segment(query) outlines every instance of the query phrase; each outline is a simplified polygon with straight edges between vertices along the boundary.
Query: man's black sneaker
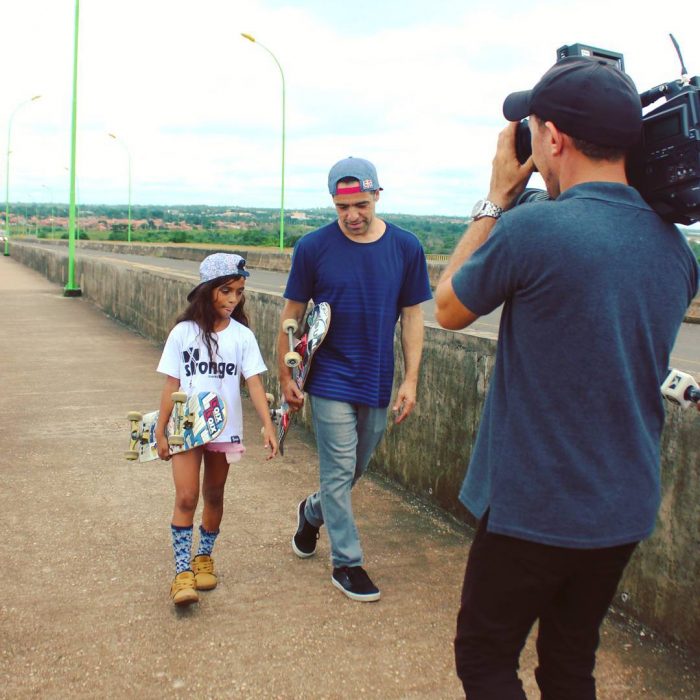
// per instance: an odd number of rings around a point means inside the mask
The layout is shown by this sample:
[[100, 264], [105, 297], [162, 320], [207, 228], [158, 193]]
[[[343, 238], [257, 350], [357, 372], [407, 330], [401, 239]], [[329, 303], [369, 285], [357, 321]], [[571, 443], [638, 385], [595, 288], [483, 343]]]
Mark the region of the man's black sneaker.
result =
[[380, 596], [380, 591], [373, 583], [364, 569], [360, 566], [335, 568], [334, 567], [331, 582], [347, 596], [353, 600], [365, 602], [369, 602], [379, 600]]
[[307, 499], [303, 499], [298, 506], [298, 525], [297, 530], [292, 539], [292, 548], [295, 554], [301, 558], [308, 558], [314, 555], [316, 550], [317, 541], [319, 537], [319, 528], [311, 525], [306, 519], [304, 515], [304, 510]]

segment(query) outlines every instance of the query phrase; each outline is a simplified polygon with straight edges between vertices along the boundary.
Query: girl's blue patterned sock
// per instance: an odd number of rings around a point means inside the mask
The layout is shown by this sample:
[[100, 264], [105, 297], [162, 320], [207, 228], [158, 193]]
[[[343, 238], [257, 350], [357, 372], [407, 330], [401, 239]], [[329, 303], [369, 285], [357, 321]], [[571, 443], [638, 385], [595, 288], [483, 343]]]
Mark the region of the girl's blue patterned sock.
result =
[[174, 552], [176, 571], [176, 575], [191, 569], [190, 559], [193, 535], [193, 526], [185, 527], [171, 525], [172, 542]]
[[217, 535], [219, 534], [219, 530], [212, 532], [206, 531], [200, 523], [199, 531], [200, 537], [197, 555], [211, 555]]

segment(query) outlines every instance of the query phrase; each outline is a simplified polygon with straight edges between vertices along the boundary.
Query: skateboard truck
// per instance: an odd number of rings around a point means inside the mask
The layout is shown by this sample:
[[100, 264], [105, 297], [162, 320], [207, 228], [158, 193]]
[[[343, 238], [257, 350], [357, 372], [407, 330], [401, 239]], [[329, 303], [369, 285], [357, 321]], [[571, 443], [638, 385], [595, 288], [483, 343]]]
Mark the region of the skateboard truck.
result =
[[186, 393], [182, 392], [173, 392], [171, 397], [174, 403], [174, 410], [173, 414], [174, 422], [174, 428], [173, 432], [168, 438], [169, 445], [180, 446], [184, 444], [184, 431], [192, 427], [193, 423], [189, 416], [185, 416], [184, 410], [188, 397]]
[[294, 319], [285, 319], [283, 322], [283, 331], [288, 335], [289, 350], [284, 357], [284, 361], [285, 365], [293, 369], [299, 366], [302, 361], [302, 355], [294, 350], [296, 342], [294, 335], [298, 329], [298, 322]]
[[[266, 397], [269, 409], [269, 413], [273, 424], [277, 424], [280, 420], [284, 414], [283, 408], [272, 408], [274, 403], [275, 399], [274, 395], [270, 393], [266, 393]], [[261, 430], [261, 434], [264, 434], [264, 426]]]
[[124, 452], [126, 459], [132, 461], [137, 460], [139, 456], [139, 452], [136, 448], [141, 444], [148, 442], [148, 434], [139, 434], [141, 422], [143, 417], [141, 413], [134, 411], [128, 412], [127, 419], [131, 422], [130, 441], [130, 449]]

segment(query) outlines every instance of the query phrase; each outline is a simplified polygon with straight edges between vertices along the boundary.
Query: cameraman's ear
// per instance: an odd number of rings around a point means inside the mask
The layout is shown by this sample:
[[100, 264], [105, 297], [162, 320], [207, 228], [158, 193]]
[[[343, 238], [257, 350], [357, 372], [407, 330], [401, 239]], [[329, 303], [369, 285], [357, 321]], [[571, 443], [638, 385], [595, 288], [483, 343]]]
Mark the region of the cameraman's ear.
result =
[[545, 124], [545, 137], [546, 141], [545, 144], [552, 155], [560, 155], [563, 148], [565, 139], [568, 138], [565, 134], [558, 129], [554, 123], [547, 121]]

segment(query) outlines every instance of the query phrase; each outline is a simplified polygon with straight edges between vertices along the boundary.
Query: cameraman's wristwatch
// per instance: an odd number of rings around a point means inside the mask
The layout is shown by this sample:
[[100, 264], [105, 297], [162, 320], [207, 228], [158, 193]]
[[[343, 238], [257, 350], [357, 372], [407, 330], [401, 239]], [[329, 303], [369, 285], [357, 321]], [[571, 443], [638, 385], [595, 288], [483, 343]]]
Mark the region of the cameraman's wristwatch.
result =
[[476, 203], [472, 211], [472, 218], [474, 221], [486, 217], [490, 217], [496, 219], [500, 218], [504, 211], [503, 209], [494, 203], [486, 199], [479, 199]]

